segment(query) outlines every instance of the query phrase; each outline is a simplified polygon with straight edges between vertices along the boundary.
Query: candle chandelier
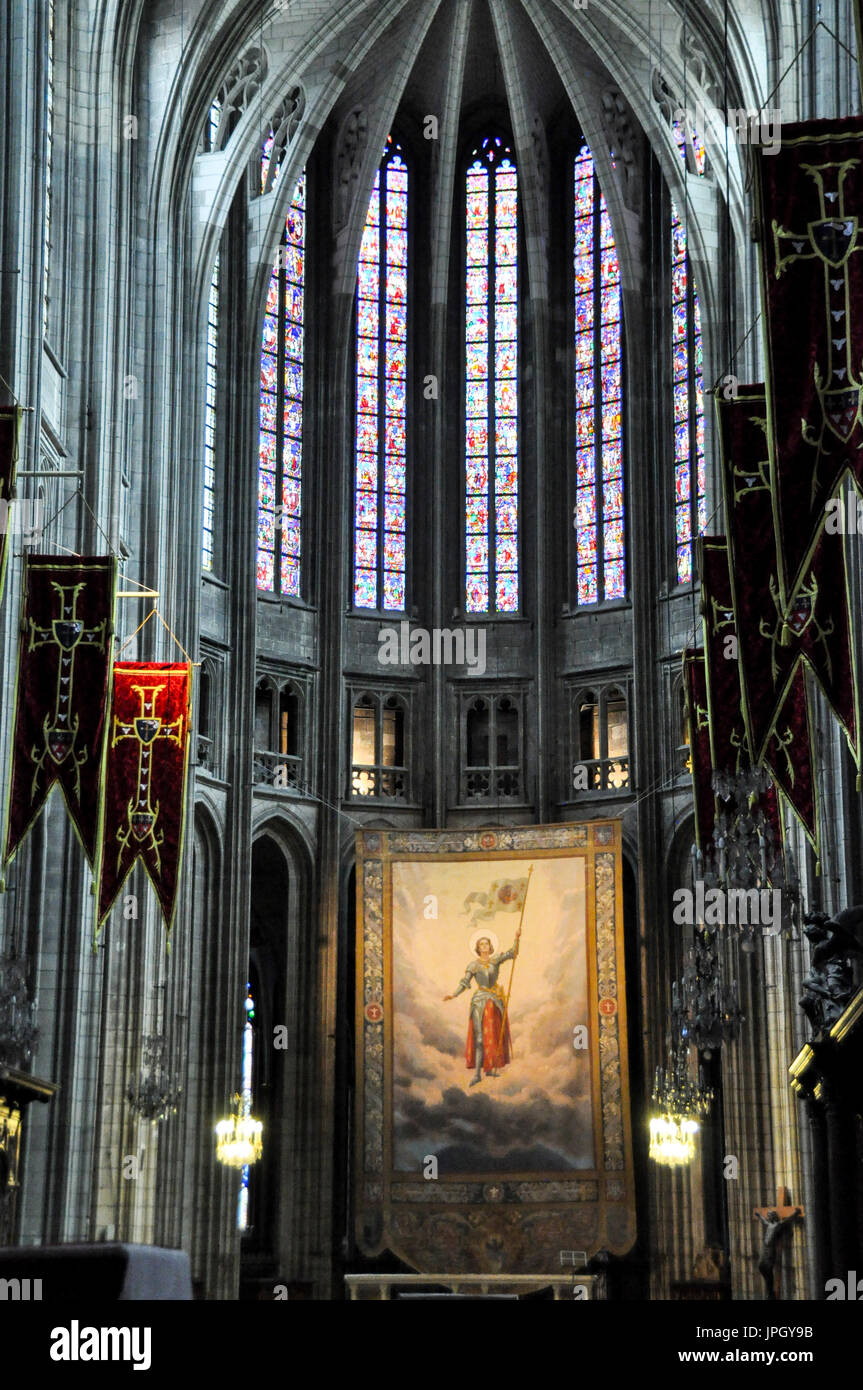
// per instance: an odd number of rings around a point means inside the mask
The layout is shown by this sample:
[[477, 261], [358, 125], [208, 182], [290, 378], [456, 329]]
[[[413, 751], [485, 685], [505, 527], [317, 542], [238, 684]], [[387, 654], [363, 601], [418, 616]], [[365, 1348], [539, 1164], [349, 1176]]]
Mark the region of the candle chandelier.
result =
[[37, 1002], [30, 999], [27, 983], [29, 964], [25, 958], [14, 956], [2, 956], [0, 960], [0, 1062], [23, 1071], [28, 1068], [38, 1042], [39, 1032], [36, 1022], [37, 1014]]
[[649, 1158], [663, 1166], [678, 1166], [690, 1163], [695, 1155], [695, 1137], [700, 1127], [699, 1121], [708, 1114], [713, 1098], [712, 1088], [706, 1087], [700, 1067], [697, 1080], [690, 1074], [688, 1045], [676, 1035], [669, 1043], [666, 1065], [657, 1066], [651, 1100]]
[[683, 973], [680, 980], [672, 983], [672, 1023], [674, 1034], [703, 1054], [706, 1060], [725, 1043], [737, 1040], [744, 1017], [739, 1005], [737, 986], [733, 977], [728, 985], [722, 981], [717, 940], [706, 928], [696, 928], [693, 942], [685, 952]]
[[139, 1115], [155, 1124], [176, 1113], [182, 1092], [177, 1075], [169, 1069], [167, 1040], [160, 1034], [144, 1036], [142, 1046], [142, 1066], [136, 1087], [128, 1086], [127, 1099], [132, 1107]]
[[218, 1161], [230, 1167], [243, 1168], [258, 1161], [262, 1155], [262, 1123], [249, 1113], [249, 1101], [238, 1093], [234, 1097], [234, 1108], [231, 1114], [221, 1119], [216, 1126]]
[[[765, 812], [766, 796], [773, 784], [765, 767], [745, 767], [735, 773], [714, 770], [711, 781], [716, 800], [716, 816], [711, 840], [703, 852], [693, 845], [692, 856], [694, 882], [703, 884], [705, 890], [720, 889], [725, 893], [738, 890], [748, 893], [771, 888], [780, 892], [781, 930], [787, 938], [796, 939], [800, 913], [800, 886], [794, 854], [788, 841], [783, 845]], [[752, 913], [748, 911], [746, 921], [725, 922], [739, 932], [742, 951], [751, 953], [764, 923], [752, 920]]]

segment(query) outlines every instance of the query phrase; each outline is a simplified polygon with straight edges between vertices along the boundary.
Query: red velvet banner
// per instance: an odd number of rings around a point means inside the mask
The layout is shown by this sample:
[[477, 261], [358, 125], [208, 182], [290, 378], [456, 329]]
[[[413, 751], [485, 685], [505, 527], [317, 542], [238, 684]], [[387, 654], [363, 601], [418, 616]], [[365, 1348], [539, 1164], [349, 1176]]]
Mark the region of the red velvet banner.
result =
[[188, 663], [149, 663], [123, 662], [114, 664], [113, 691], [106, 760], [103, 819], [101, 829], [97, 921], [101, 926], [136, 861], [140, 859], [153, 885], [169, 932], [175, 908], [183, 841], [192, 670]]
[[59, 786], [87, 857], [94, 864], [97, 833], [100, 776], [113, 631], [116, 561], [111, 557], [84, 558], [50, 555], [25, 556], [23, 575], [23, 606], [19, 652], [5, 860], [12, 858], [40, 812], [55, 782]]
[[[764, 386], [740, 386], [736, 399], [715, 398], [718, 436], [727, 514], [733, 603], [736, 616], [744, 713], [755, 760], [761, 760], [779, 722], [789, 723], [785, 700], [802, 662], [811, 667], [846, 734], [855, 759], [858, 751], [858, 702], [843, 537], [823, 530], [787, 606], [782, 604], [774, 527], [773, 494], [767, 442]], [[799, 749], [788, 749], [792, 760], [799, 752], [801, 777], [804, 759], [812, 759], [807, 733], [798, 728]]]
[[695, 837], [698, 848], [703, 851], [711, 842], [715, 821], [715, 799], [711, 781], [712, 773], [706, 673], [704, 655], [702, 651], [686, 650], [684, 654], [684, 685], [686, 720], [689, 744], [695, 818]]
[[780, 150], [756, 155], [760, 227], [762, 293], [768, 368], [770, 432], [776, 448], [772, 461], [776, 526], [781, 562], [778, 578], [783, 603], [789, 606], [800, 586], [808, 580], [812, 550], [825, 520], [825, 507], [846, 473], [863, 484], [863, 248], [858, 220], [863, 210], [863, 116], [783, 125]]
[[7, 559], [8, 539], [11, 525], [10, 504], [16, 476], [18, 456], [18, 436], [21, 411], [17, 408], [0, 410], [0, 595], [2, 595]]

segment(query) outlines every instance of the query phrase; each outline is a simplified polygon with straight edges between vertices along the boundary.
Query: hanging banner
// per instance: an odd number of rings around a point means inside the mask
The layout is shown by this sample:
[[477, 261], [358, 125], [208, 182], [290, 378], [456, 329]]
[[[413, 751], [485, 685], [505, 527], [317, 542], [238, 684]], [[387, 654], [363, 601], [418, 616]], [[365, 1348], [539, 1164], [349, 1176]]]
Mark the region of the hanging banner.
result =
[[693, 785], [696, 846], [703, 852], [711, 843], [715, 821], [715, 798], [712, 786], [712, 762], [710, 740], [706, 670], [703, 652], [689, 649], [684, 652], [684, 685], [686, 722], [690, 755], [690, 767]]
[[7, 561], [8, 538], [14, 514], [14, 507], [11, 501], [17, 471], [18, 453], [18, 440], [21, 411], [17, 407], [0, 409], [0, 595], [2, 595]]
[[703, 536], [696, 542], [701, 586], [701, 605], [704, 633], [704, 652], [711, 760], [714, 769], [733, 775], [751, 765], [741, 701], [737, 637], [730, 576], [728, 547], [724, 536]]
[[[728, 545], [725, 536], [703, 536], [697, 543], [704, 634], [705, 674], [711, 758], [714, 770], [734, 777], [754, 765], [742, 704], [739, 654]], [[762, 811], [772, 831], [775, 844], [780, 847], [785, 842], [776, 790], [771, 786], [759, 796]], [[765, 758], [763, 762], [772, 771], [771, 763]]]
[[[736, 399], [715, 398], [717, 426], [727, 516], [732, 597], [737, 624], [744, 715], [755, 760], [761, 760], [779, 722], [787, 723], [786, 696], [802, 662], [810, 667], [845, 732], [853, 755], [858, 760], [859, 704], [854, 660], [843, 536], [824, 530], [821, 534], [798, 583], [783, 605], [774, 527], [773, 484], [767, 437], [766, 397], [763, 385], [739, 386]], [[803, 728], [787, 756], [800, 759], [799, 773], [812, 751]]]
[[768, 369], [768, 420], [776, 455], [771, 460], [779, 567], [780, 601], [787, 608], [809, 576], [812, 553], [825, 519], [825, 508], [847, 472], [860, 487], [863, 476], [863, 253], [859, 224], [863, 208], [863, 116], [783, 125], [780, 148], [756, 154], [762, 297]]
[[112, 698], [107, 741], [97, 894], [97, 929], [103, 923], [133, 866], [140, 859], [152, 882], [169, 933], [175, 908], [183, 841], [192, 670], [188, 663], [152, 663], [122, 662], [114, 664]]
[[101, 766], [114, 617], [116, 562], [113, 557], [81, 557], [38, 555], [24, 557], [23, 598], [5, 854], [6, 861], [12, 858], [40, 812], [54, 784], [60, 787], [73, 823], [91, 865], [95, 862]]
[[798, 819], [816, 854], [820, 856], [813, 754], [813, 736], [811, 722], [811, 712], [804, 667], [800, 665], [793, 675], [762, 756], [762, 761]]

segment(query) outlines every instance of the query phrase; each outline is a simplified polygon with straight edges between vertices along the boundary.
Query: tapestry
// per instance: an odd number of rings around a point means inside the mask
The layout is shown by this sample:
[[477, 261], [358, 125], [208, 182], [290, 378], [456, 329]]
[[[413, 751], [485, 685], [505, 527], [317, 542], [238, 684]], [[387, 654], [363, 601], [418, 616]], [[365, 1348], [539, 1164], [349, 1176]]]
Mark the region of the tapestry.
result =
[[101, 767], [113, 630], [117, 562], [111, 557], [78, 557], [55, 555], [31, 555], [24, 558], [22, 615], [19, 645], [11, 772], [9, 788], [5, 861], [12, 858], [42, 809], [54, 785], [59, 786], [75, 829], [91, 865], [95, 862]]
[[358, 838], [357, 1046], [358, 1090], [356, 1149], [358, 1239], [368, 1254], [388, 1248], [420, 1271], [534, 1272], [558, 1267], [561, 1249], [627, 1251], [635, 1237], [623, 963], [620, 823], [603, 822], [490, 831], [360, 831]]

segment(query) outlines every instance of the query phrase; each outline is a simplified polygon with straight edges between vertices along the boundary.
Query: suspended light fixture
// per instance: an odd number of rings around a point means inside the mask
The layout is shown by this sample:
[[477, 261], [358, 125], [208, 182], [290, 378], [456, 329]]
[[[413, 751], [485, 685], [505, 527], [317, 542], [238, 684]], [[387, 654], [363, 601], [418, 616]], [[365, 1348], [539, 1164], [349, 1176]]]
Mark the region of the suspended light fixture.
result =
[[130, 1085], [127, 1091], [127, 1098], [132, 1108], [143, 1118], [148, 1119], [155, 1124], [177, 1112], [182, 1091], [177, 1075], [168, 1068], [167, 1041], [160, 1033], [143, 1037], [141, 1070], [136, 1087]]
[[658, 1164], [665, 1166], [681, 1166], [692, 1162], [696, 1152], [695, 1137], [699, 1129], [698, 1123], [691, 1119], [682, 1119], [668, 1114], [660, 1116], [653, 1116], [650, 1120], [650, 1134], [649, 1157]]
[[686, 949], [682, 979], [672, 983], [672, 1029], [686, 1044], [691, 1044], [709, 1060], [713, 1051], [720, 1049], [723, 1043], [737, 1040], [744, 1017], [739, 1005], [738, 991], [734, 978], [726, 985], [721, 978], [719, 956], [715, 937], [705, 928], [696, 928], [693, 944]]
[[678, 1035], [668, 1043], [668, 1056], [666, 1065], [657, 1066], [651, 1100], [649, 1158], [668, 1167], [690, 1163], [695, 1155], [695, 1137], [699, 1130], [699, 1121], [708, 1114], [714, 1097], [712, 1089], [706, 1086], [700, 1068], [697, 1080], [690, 1075], [688, 1046]]
[[36, 1022], [38, 1010], [36, 1001], [30, 998], [28, 987], [29, 962], [26, 958], [11, 955], [0, 957], [0, 1062], [18, 1069], [27, 1070], [38, 1042], [39, 1032]]
[[231, 1114], [221, 1119], [215, 1127], [217, 1139], [217, 1160], [229, 1167], [243, 1168], [258, 1161], [262, 1155], [262, 1123], [246, 1111], [244, 1100], [238, 1092], [234, 1097], [234, 1108]]
[[[772, 780], [766, 768], [749, 766], [734, 773], [713, 770], [711, 782], [716, 798], [716, 816], [711, 841], [702, 853], [695, 845], [692, 850], [693, 879], [695, 884], [702, 883], [705, 891], [720, 888], [725, 894], [739, 889], [745, 893], [773, 888], [780, 891], [782, 931], [787, 938], [796, 939], [800, 913], [800, 886], [794, 854], [789, 841], [783, 846], [765, 812], [766, 795], [772, 786]], [[762, 924], [750, 920], [730, 922], [725, 921], [739, 933], [742, 951], [752, 953]], [[703, 922], [707, 930], [715, 930], [715, 924]]]

